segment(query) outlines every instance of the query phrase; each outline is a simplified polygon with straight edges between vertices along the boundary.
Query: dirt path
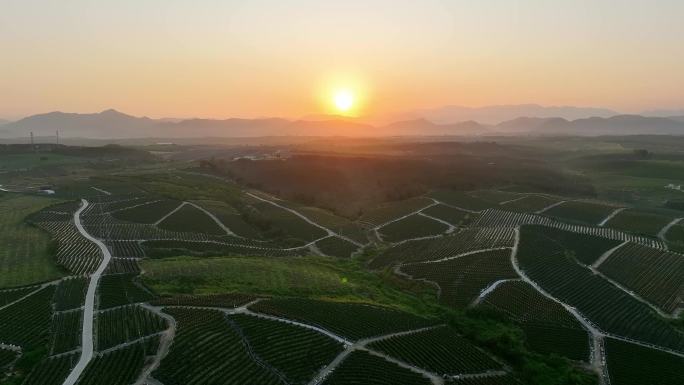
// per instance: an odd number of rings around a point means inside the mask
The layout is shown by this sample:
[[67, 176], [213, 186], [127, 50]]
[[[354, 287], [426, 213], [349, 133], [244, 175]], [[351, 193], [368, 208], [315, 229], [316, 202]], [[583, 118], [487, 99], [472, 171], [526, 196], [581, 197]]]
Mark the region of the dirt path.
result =
[[567, 202], [568, 201], [562, 201], [556, 202], [539, 210], [534, 213], [536, 214], [541, 214], [555, 207]]
[[608, 250], [601, 255], [591, 266], [592, 269], [596, 269], [604, 262], [617, 250], [630, 242], [626, 241], [624, 241], [624, 242]]
[[182, 202], [176, 208], [165, 215], [157, 221], [152, 224], [156, 226], [157, 226], [161, 223], [166, 219], [175, 213], [188, 203], [186, 202]]
[[240, 238], [244, 238], [240, 236], [239, 236], [233, 232], [222, 222], [212, 213], [200, 206], [194, 203], [190, 202], [183, 202], [185, 203], [193, 207], [194, 207], [203, 212], [208, 216], [222, 229], [226, 232], [226, 235], [237, 237]]
[[684, 218], [675, 218], [661, 229], [658, 233], [657, 236], [663, 243], [665, 246], [666, 250], [668, 249], [666, 235], [669, 230], [678, 223], [684, 219]]
[[422, 216], [433, 220], [441, 223], [449, 227], [448, 228], [444, 233], [449, 234], [455, 231], [456, 227], [456, 226], [444, 220], [428, 215], [421, 211], [417, 214]]
[[162, 312], [160, 308], [145, 304], [141, 305], [141, 306], [148, 310], [165, 319], [169, 323], [169, 328], [161, 334], [159, 346], [157, 353], [152, 361], [144, 367], [140, 375], [133, 385], [143, 385], [151, 382], [150, 377], [152, 372], [157, 369], [161, 361], [168, 353], [176, 332], [177, 327], [175, 319], [169, 315]]
[[249, 196], [256, 199], [270, 204], [285, 210], [297, 216], [305, 221], [310, 224], [323, 230], [328, 233], [329, 236], [336, 236], [349, 242], [359, 247], [364, 246], [358, 242], [351, 239], [332, 230], [313, 221], [304, 215], [295, 210], [279, 204], [275, 202], [258, 196], [248, 192], [244, 192]]
[[487, 287], [481, 291], [477, 298], [472, 302], [470, 306], [475, 306], [479, 304], [488, 295], [492, 292], [501, 284], [512, 281], [520, 281], [520, 279], [512, 279], [508, 278], [510, 279], [501, 279], [494, 282]]
[[113, 195], [112, 194], [111, 192], [92, 186], [91, 186], [91, 189], [95, 190], [109, 196]]
[[97, 270], [91, 275], [87, 291], [83, 313], [82, 342], [82, 348], [79, 360], [63, 383], [63, 385], [74, 385], [77, 381], [88, 364], [92, 360], [94, 350], [93, 339], [93, 325], [95, 301], [95, 296], [98, 283], [111, 258], [111, 254], [104, 244], [99, 240], [91, 236], [83, 227], [80, 216], [83, 211], [88, 207], [89, 203], [86, 199], [82, 199], [82, 205], [74, 214], [74, 221], [77, 228], [81, 235], [98, 246], [103, 254], [103, 258]]
[[612, 212], [605, 218], [600, 222], [598, 224], [599, 227], [603, 227], [612, 219], [618, 214], [626, 209], [626, 207], [620, 207], [622, 208], [618, 208]]

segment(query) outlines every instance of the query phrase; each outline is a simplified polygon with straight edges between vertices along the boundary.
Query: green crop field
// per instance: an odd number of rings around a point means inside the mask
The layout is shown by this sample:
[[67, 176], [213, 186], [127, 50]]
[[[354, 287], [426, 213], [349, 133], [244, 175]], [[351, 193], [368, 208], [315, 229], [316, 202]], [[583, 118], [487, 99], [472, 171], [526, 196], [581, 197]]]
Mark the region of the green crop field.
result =
[[81, 157], [68, 156], [60, 154], [50, 153], [25, 153], [23, 154], [0, 154], [0, 171], [11, 171], [31, 169], [39, 167], [50, 166], [70, 165], [80, 163], [84, 163], [88, 160]]
[[509, 201], [499, 206], [502, 210], [506, 210], [518, 212], [535, 212], [543, 209], [551, 205], [560, 201], [559, 199], [553, 198], [537, 195], [530, 195], [511, 201]]
[[544, 212], [544, 215], [558, 218], [562, 220], [591, 225], [596, 225], [613, 212], [617, 207], [594, 203], [574, 201], [569, 201], [552, 208]]
[[342, 363], [323, 383], [325, 385], [349, 385], [353, 384], [376, 385], [428, 385], [431, 383], [429, 379], [418, 373], [402, 367], [366, 352], [360, 351], [355, 351], [350, 354]]
[[116, 218], [122, 220], [136, 223], [151, 224], [161, 219], [180, 205], [180, 202], [175, 200], [161, 200], [157, 201], [153, 201], [150, 203], [144, 203], [140, 205], [117, 211], [112, 212], [112, 215]]
[[[448, 205], [468, 210], [479, 211], [496, 206], [499, 203], [495, 201], [494, 202], [478, 197], [476, 193], [470, 194], [471, 195], [458, 191], [439, 190], [429, 194], [429, 196]], [[490, 196], [490, 194], [485, 194], [486, 196]]]
[[[207, 258], [178, 257], [159, 260], [146, 260], [141, 263], [144, 272], [143, 281], [160, 295], [187, 294], [251, 293], [262, 295], [287, 295], [313, 297], [333, 297], [345, 299], [414, 306], [416, 301], [398, 290], [383, 286], [380, 277], [363, 269], [358, 262], [320, 257], [279, 258], [263, 257], [229, 257]], [[424, 294], [429, 296], [429, 289], [425, 289]]]
[[473, 219], [477, 215], [472, 213], [448, 206], [439, 204], [423, 210], [424, 213], [430, 216], [440, 219], [449, 223], [455, 226], [465, 225], [466, 224]]
[[412, 238], [416, 238], [428, 236], [435, 236], [444, 233], [448, 228], [445, 224], [421, 215], [415, 214], [405, 218], [391, 223], [383, 227], [378, 230], [384, 240], [391, 242], [398, 242]]
[[428, 206], [434, 202], [426, 198], [420, 197], [399, 201], [389, 202], [377, 207], [371, 209], [366, 212], [360, 217], [360, 221], [366, 223], [376, 226], [378, 226], [390, 221], [404, 216]]
[[622, 385], [673, 385], [682, 383], [682, 371], [684, 367], [684, 358], [645, 347], [613, 339], [607, 337], [605, 344], [608, 370], [610, 375], [611, 384]]
[[350, 258], [352, 253], [358, 251], [359, 247], [350, 242], [338, 237], [332, 236], [316, 242], [316, 246], [323, 254], [336, 257], [343, 258]]
[[53, 199], [41, 197], [12, 195], [0, 201], [0, 272], [0, 288], [25, 285], [52, 280], [60, 277], [64, 274], [58, 267], [53, 255], [55, 251], [52, 246], [49, 234], [26, 223], [25, 218], [29, 215], [42, 209], [59, 202]]
[[186, 204], [178, 210], [158, 224], [159, 228], [172, 231], [204, 233], [214, 235], [226, 235], [226, 232], [211, 218], [206, 214], [197, 208]]
[[662, 211], [635, 209], [629, 209], [620, 212], [606, 224], [606, 226], [630, 232], [654, 236], [676, 217], [677, 213], [666, 213]]

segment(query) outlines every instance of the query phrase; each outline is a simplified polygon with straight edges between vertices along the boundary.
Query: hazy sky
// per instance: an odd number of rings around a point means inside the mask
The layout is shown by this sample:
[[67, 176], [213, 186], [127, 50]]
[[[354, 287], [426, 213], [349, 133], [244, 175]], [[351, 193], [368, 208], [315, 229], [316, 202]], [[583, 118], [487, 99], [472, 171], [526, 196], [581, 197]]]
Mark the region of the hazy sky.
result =
[[14, 117], [55, 110], [85, 112], [114, 108], [133, 114], [160, 117], [298, 116], [329, 112], [331, 93], [340, 87], [355, 91], [362, 114], [375, 114], [448, 104], [470, 105], [529, 103], [610, 107], [625, 111], [684, 107], [684, 1], [678, 0], [451, 0], [361, 0], [357, 1], [291, 0], [128, 0], [106, 1], [84, 0], [1, 0], [0, 5], [0, 117]]

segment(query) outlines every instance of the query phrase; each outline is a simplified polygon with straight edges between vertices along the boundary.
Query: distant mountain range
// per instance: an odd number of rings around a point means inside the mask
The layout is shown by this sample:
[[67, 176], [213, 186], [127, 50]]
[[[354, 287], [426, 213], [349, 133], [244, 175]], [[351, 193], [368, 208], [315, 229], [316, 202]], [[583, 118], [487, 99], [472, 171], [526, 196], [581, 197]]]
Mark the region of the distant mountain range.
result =
[[611, 117], [619, 114], [618, 112], [607, 109], [597, 108], [590, 108], [566, 106], [542, 106], [534, 104], [523, 104], [521, 105], [502, 105], [478, 107], [448, 106], [444, 106], [436, 108], [420, 110], [408, 113], [408, 117], [420, 117], [439, 124], [450, 124], [465, 121], [476, 121], [483, 124], [493, 125], [520, 117], [553, 118], [561, 118], [569, 120], [573, 120], [591, 117]]
[[[153, 119], [128, 115], [114, 110], [107, 110], [99, 113], [85, 114], [54, 112], [30, 116], [20, 120], [0, 125], [0, 137], [9, 138], [28, 137], [32, 131], [36, 136], [54, 136], [57, 130], [62, 137], [111, 139], [156, 137], [162, 138], [233, 137], [295, 136], [440, 136], [448, 135], [459, 136], [529, 134], [534, 135], [619, 135], [652, 134], [684, 135], [684, 116], [664, 117], [647, 117], [639, 115], [623, 115], [586, 117], [574, 119], [556, 116], [517, 117], [494, 124], [488, 124], [473, 120], [443, 123], [427, 118], [408, 119], [385, 125], [370, 125], [358, 120], [332, 116], [320, 116], [299, 120], [290, 120], [278, 118], [243, 119]], [[559, 108], [568, 113], [579, 113], [576, 107], [540, 107], [553, 109]], [[607, 113], [608, 109], [591, 111]], [[454, 111], [447, 108], [442, 111]]]

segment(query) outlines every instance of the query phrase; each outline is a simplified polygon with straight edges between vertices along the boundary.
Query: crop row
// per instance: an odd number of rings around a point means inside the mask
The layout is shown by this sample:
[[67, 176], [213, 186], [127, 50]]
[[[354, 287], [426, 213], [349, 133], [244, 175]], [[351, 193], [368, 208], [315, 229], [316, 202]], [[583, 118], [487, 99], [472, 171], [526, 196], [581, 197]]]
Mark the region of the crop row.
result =
[[495, 361], [491, 357], [462, 337], [451, 328], [443, 326], [437, 328], [415, 333], [388, 338], [371, 343], [368, 347], [381, 352], [415, 366], [443, 375], [452, 375], [483, 372], [493, 370], [501, 369], [502, 365]]
[[517, 256], [521, 267], [530, 278], [555, 297], [575, 308], [605, 332], [684, 352], [684, 335], [649, 307], [595, 274], [588, 268], [579, 264], [567, 256], [566, 249], [557, 241], [547, 235], [535, 233], [534, 228], [522, 227], [521, 238]]
[[320, 251], [326, 255], [331, 256], [342, 258], [350, 258], [352, 253], [356, 252], [359, 247], [345, 240], [335, 236], [331, 236], [323, 239], [319, 241], [315, 244]]
[[333, 360], [343, 349], [342, 344], [318, 332], [282, 322], [245, 315], [229, 315], [229, 322], [235, 331], [241, 335], [244, 345], [254, 359], [275, 372], [280, 374], [288, 383], [305, 384], [323, 367]]
[[534, 214], [518, 213], [503, 211], [501, 210], [491, 209], [486, 211], [473, 223], [473, 227], [517, 227], [523, 225], [539, 225], [556, 228], [560, 230], [584, 234], [621, 241], [626, 241], [643, 244], [655, 248], [664, 248], [660, 241], [647, 237], [627, 233], [617, 230], [611, 228], [580, 225], [564, 223], [548, 217]]
[[231, 327], [224, 313], [219, 311], [176, 308], [170, 308], [165, 311], [175, 318], [177, 325], [176, 334], [170, 350], [152, 376], [166, 385], [207, 384], [245, 384], [249, 383], [265, 385], [283, 384], [280, 376], [270, 369], [257, 363], [250, 355], [239, 333]]
[[590, 347], [588, 333], [574, 316], [569, 313], [562, 305], [543, 296], [530, 285], [522, 281], [508, 281], [500, 284], [482, 301], [482, 306], [494, 308], [503, 313], [520, 326], [524, 331], [527, 344], [531, 349], [544, 354], [555, 353], [576, 360], [588, 360]]
[[137, 260], [129, 258], [112, 258], [106, 268], [105, 274], [138, 274], [140, 271]]
[[118, 306], [134, 303], [146, 302], [154, 298], [152, 294], [141, 286], [141, 284], [134, 282], [135, 276], [131, 274], [120, 274], [116, 275], [106, 275], [101, 278], [98, 288], [99, 309], [106, 309]]
[[391, 223], [380, 228], [379, 231], [383, 239], [389, 242], [397, 242], [413, 238], [438, 235], [444, 233], [448, 228], [445, 224], [421, 215], [413, 214], [413, 215]]
[[323, 383], [325, 385], [344, 385], [353, 384], [376, 385], [428, 385], [431, 383], [429, 379], [420, 374], [405, 368], [401, 367], [382, 358], [365, 351], [354, 351], [346, 357], [335, 371], [331, 373]]
[[401, 265], [401, 271], [417, 279], [425, 279], [437, 283], [440, 288], [440, 301], [449, 306], [460, 308], [467, 306], [489, 285], [498, 280], [518, 277], [510, 262], [510, 249], [501, 249], [475, 253], [440, 262], [429, 262]]
[[216, 222], [205, 213], [192, 205], [186, 204], [171, 215], [167, 217], [157, 225], [159, 228], [171, 231], [180, 232], [192, 232], [216, 235], [226, 235], [226, 232], [222, 228], [218, 226]]
[[78, 361], [80, 355], [76, 353], [42, 359], [31, 371], [22, 384], [23, 385], [61, 385]]
[[77, 349], [81, 344], [81, 337], [83, 314], [81, 310], [76, 311], [62, 312], [54, 314], [52, 322], [51, 337], [52, 337], [51, 346], [51, 354], [57, 354], [71, 351]]
[[472, 213], [448, 206], [441, 204], [437, 204], [439, 205], [432, 206], [422, 211], [424, 213], [430, 216], [440, 219], [449, 223], [455, 226], [460, 226], [465, 224], [477, 217], [477, 214]]
[[21, 288], [2, 290], [0, 292], [0, 306], [3, 306], [7, 304], [15, 301], [23, 297], [36, 290], [37, 290], [37, 287], [23, 287]]
[[493, 375], [477, 376], [453, 379], [446, 382], [446, 384], [453, 385], [517, 385], [522, 383], [518, 380], [511, 374], [506, 374], [504, 375]]
[[126, 209], [115, 211], [111, 213], [115, 218], [125, 221], [130, 222], [146, 224], [150, 224], [154, 223], [162, 218], [180, 205], [181, 202], [173, 200], [158, 200], [131, 207]]
[[428, 198], [420, 197], [399, 201], [386, 203], [370, 210], [362, 215], [360, 219], [361, 223], [366, 223], [372, 226], [379, 226], [396, 219], [428, 206], [434, 202]]
[[251, 306], [249, 310], [294, 320], [314, 325], [349, 339], [354, 340], [419, 328], [434, 324], [435, 321], [392, 309], [357, 303], [347, 303], [320, 301], [303, 299], [271, 299], [261, 301]]
[[77, 385], [113, 385], [132, 384], [139, 376], [146, 362], [147, 357], [155, 355], [157, 351], [156, 344], [152, 344], [152, 348], [149, 348], [150, 344], [147, 340], [101, 354], [97, 354], [90, 362], [78, 380]]
[[622, 385], [666, 385], [681, 384], [684, 367], [684, 358], [675, 355], [610, 338], [605, 339], [606, 360], [611, 384]]
[[73, 309], [83, 306], [85, 299], [89, 279], [85, 277], [70, 277], [59, 282], [54, 297], [54, 305], [56, 311], [61, 311]]
[[151, 301], [152, 305], [165, 306], [187, 306], [210, 307], [235, 308], [250, 302], [257, 298], [253, 295], [249, 294], [233, 293], [224, 293], [220, 294], [192, 295], [163, 296]]
[[164, 331], [167, 327], [166, 321], [157, 315], [137, 305], [132, 305], [99, 312], [96, 317], [97, 339], [97, 350], [105, 350], [118, 345]]
[[56, 257], [58, 263], [66, 268], [73, 273], [79, 275], [92, 273], [100, 263], [102, 259], [102, 254], [97, 245], [82, 236], [72, 221], [67, 222], [41, 222], [37, 224], [51, 233], [58, 243], [58, 247]]
[[133, 241], [112, 241], [107, 243], [107, 246], [111, 253], [113, 257], [120, 258], [141, 258], [145, 257], [144, 251], [139, 242]]
[[684, 255], [664, 251], [650, 248], [636, 244], [628, 244], [614, 251], [609, 258], [599, 266], [599, 270], [607, 276], [668, 312], [672, 312], [684, 304]]
[[55, 290], [54, 286], [47, 286], [23, 300], [13, 304], [1, 310], [0, 311], [0, 340], [4, 343], [20, 346], [25, 349], [29, 349], [41, 346], [47, 343], [52, 316], [52, 300]]
[[214, 242], [181, 241], [173, 240], [161, 240], [157, 241], [146, 241], [142, 244], [146, 251], [146, 254], [156, 258], [161, 257], [183, 255], [229, 255], [266, 256], [278, 257], [301, 255], [308, 252], [308, 249], [285, 249], [270, 247], [266, 247], [267, 245], [252, 246]]
[[394, 264], [435, 260], [451, 257], [464, 253], [483, 249], [505, 247], [512, 247], [514, 242], [514, 229], [508, 228], [484, 228], [482, 229], [466, 229], [447, 236], [406, 242], [389, 248], [373, 260], [369, 266], [374, 269]]
[[647, 235], [656, 236], [662, 228], [666, 226], [674, 217], [670, 214], [665, 214], [661, 212], [653, 211], [649, 211], [638, 209], [628, 209], [620, 212], [609, 221], [606, 225], [620, 230]]

